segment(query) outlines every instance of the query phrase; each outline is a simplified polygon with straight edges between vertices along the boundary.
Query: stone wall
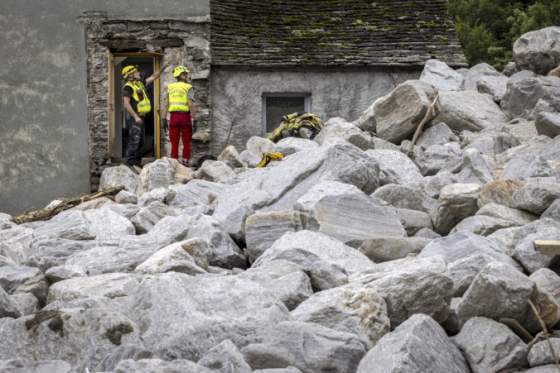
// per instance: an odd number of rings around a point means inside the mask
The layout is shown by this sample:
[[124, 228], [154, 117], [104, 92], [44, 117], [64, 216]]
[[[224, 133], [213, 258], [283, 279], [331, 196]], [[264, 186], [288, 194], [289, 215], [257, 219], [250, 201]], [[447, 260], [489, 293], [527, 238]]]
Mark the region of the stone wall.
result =
[[398, 84], [409, 79], [418, 79], [421, 70], [389, 69], [369, 69], [365, 68], [347, 69], [310, 69], [295, 71], [247, 71], [216, 67], [212, 71], [212, 132], [211, 149], [213, 154], [219, 154], [226, 145], [232, 144], [239, 149], [243, 149], [247, 140], [254, 135], [263, 135], [262, 108], [263, 93], [299, 92], [298, 93], [311, 93], [311, 111], [325, 120], [332, 117], [342, 117], [350, 121], [354, 120], [379, 97], [389, 92]]
[[[163, 63], [170, 62], [172, 66], [182, 64], [189, 66], [193, 71], [192, 83], [196, 94], [197, 104], [200, 110], [196, 120], [198, 132], [193, 141], [193, 158], [208, 151], [207, 137], [202, 134], [209, 132], [209, 73], [210, 69], [209, 26], [208, 17], [198, 17], [178, 19], [169, 18], [149, 19], [110, 19], [105, 14], [97, 12], [84, 13], [81, 18], [86, 34], [86, 44], [88, 72], [88, 110], [91, 189], [97, 189], [102, 168], [110, 159], [108, 103], [109, 93], [109, 71], [108, 60], [111, 52], [142, 52], [159, 53], [163, 55]], [[161, 93], [172, 79], [170, 69], [162, 76]]]

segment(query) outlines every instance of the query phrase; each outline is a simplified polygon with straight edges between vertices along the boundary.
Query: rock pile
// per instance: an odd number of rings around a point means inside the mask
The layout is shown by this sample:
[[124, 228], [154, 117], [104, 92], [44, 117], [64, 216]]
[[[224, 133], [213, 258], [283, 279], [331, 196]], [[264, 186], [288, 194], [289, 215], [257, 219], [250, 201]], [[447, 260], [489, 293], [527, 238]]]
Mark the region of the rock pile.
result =
[[[276, 143], [254, 136], [240, 154], [233, 146], [195, 172], [167, 158], [145, 166], [139, 175], [124, 166], [105, 169], [100, 187], [125, 186], [114, 200], [105, 198], [67, 210], [48, 221], [15, 225], [6, 214], [0, 214], [0, 372], [186, 372], [229, 373], [514, 372], [554, 372], [555, 355], [560, 353], [560, 267], [558, 258], [534, 250], [534, 239], [560, 239], [560, 77], [543, 75], [560, 63], [557, 51], [547, 54], [542, 45], [554, 36], [560, 46], [559, 28], [541, 30], [522, 37], [514, 49], [515, 64], [508, 71], [527, 68], [507, 77], [484, 63], [458, 72], [439, 61], [428, 61], [420, 80], [405, 82], [373, 104], [356, 123], [332, 117], [314, 141], [289, 138]], [[437, 112], [413, 146], [409, 140], [435, 99]], [[264, 168], [253, 168], [264, 152], [282, 151], [287, 157]], [[549, 328], [554, 355], [542, 334], [540, 320]], [[536, 306], [540, 319], [533, 313], [530, 302]]]

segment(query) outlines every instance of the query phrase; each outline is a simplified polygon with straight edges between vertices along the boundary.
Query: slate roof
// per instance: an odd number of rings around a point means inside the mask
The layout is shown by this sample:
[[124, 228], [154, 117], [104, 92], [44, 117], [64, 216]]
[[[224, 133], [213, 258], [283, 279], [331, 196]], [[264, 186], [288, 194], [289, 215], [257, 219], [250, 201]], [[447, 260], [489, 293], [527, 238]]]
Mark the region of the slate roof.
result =
[[466, 63], [453, 23], [447, 13], [447, 0], [210, 0], [212, 61], [213, 65], [244, 66], [399, 66], [423, 65], [427, 59], [436, 58], [446, 62], [452, 66], [462, 66]]

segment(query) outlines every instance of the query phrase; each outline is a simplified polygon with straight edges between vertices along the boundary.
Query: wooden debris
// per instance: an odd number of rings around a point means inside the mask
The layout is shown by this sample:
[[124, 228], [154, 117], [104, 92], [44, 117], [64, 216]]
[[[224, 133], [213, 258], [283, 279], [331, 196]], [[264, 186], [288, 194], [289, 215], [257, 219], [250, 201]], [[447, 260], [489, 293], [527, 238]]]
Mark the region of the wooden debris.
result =
[[433, 119], [437, 115], [439, 111], [437, 105], [439, 98], [439, 93], [438, 93], [426, 112], [422, 120], [417, 127], [412, 140], [405, 152], [409, 156], [413, 151], [414, 146], [416, 142], [421, 134], [426, 123]]
[[48, 220], [55, 216], [61, 212], [79, 205], [82, 203], [103, 197], [114, 196], [125, 188], [123, 187], [115, 187], [78, 197], [74, 197], [63, 199], [61, 203], [52, 208], [47, 209], [47, 208], [29, 211], [17, 216], [12, 219], [13, 223], [19, 224], [36, 221]]
[[534, 246], [535, 250], [545, 255], [553, 256], [556, 255], [560, 255], [560, 240], [535, 240], [534, 242]]

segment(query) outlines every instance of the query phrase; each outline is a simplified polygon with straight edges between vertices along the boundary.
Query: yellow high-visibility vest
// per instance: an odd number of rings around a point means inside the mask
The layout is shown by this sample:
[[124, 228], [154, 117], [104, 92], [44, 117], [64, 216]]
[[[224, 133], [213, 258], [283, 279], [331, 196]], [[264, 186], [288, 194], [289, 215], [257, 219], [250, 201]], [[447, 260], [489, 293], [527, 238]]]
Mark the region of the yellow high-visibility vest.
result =
[[143, 116], [150, 112], [152, 108], [151, 107], [151, 103], [146, 91], [145, 87], [143, 83], [138, 81], [129, 81], [124, 85], [131, 88], [133, 93], [132, 97], [137, 104], [137, 110], [139, 115]]
[[183, 82], [177, 82], [168, 84], [168, 91], [169, 105], [168, 112], [190, 112], [189, 103], [189, 92], [193, 85]]

